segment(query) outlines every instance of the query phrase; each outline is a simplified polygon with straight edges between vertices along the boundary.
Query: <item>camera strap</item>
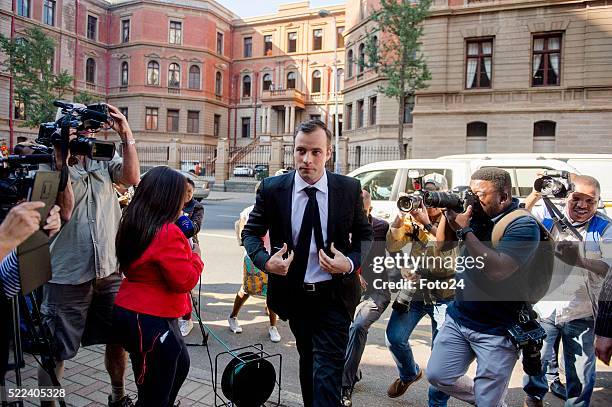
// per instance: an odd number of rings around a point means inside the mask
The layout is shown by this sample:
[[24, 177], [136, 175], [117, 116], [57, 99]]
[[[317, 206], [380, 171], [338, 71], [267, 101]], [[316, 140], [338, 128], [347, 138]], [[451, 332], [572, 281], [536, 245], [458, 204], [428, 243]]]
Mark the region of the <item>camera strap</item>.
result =
[[69, 171], [67, 167], [67, 162], [66, 158], [68, 154], [69, 149], [70, 123], [70, 119], [68, 114], [62, 119], [62, 124], [60, 128], [61, 140], [60, 149], [62, 157], [61, 159], [62, 161], [61, 165], [59, 191], [64, 191], [66, 187], [69, 180]]
[[565, 232], [569, 229], [570, 232], [580, 241], [584, 240], [581, 235], [576, 228], [572, 225], [561, 211], [552, 203], [548, 197], [544, 197], [542, 198], [554, 224], [558, 227], [560, 231]]

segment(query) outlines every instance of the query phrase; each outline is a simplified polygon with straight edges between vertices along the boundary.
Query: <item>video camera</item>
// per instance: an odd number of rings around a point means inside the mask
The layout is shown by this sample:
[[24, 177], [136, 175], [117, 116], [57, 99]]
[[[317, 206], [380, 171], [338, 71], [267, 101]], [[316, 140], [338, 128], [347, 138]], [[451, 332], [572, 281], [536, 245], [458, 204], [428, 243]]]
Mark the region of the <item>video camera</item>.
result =
[[[87, 105], [58, 101], [54, 101], [53, 105], [61, 109], [61, 116], [54, 122], [42, 123], [39, 128], [37, 142], [49, 147], [61, 147], [65, 152], [69, 150], [72, 155], [83, 155], [98, 161], [109, 161], [115, 156], [115, 143], [108, 141], [101, 141], [94, 138], [85, 136], [79, 133], [94, 133], [99, 131], [112, 119], [108, 112], [108, 105], [101, 103]], [[77, 137], [71, 140], [69, 131], [72, 127], [77, 130]]]
[[401, 212], [408, 213], [418, 208], [422, 202], [429, 208], [446, 208], [458, 213], [465, 212], [470, 204], [474, 210], [481, 205], [478, 196], [473, 193], [469, 187], [456, 187], [451, 192], [429, 191], [423, 189], [423, 176], [419, 170], [409, 170], [408, 177], [412, 179], [414, 193], [412, 194], [399, 197], [397, 204], [398, 208]]
[[1, 222], [11, 208], [21, 201], [27, 199], [34, 182], [34, 178], [32, 172], [38, 170], [38, 164], [49, 164], [53, 162], [53, 156], [47, 147], [43, 146], [29, 146], [36, 152], [31, 155], [11, 155], [5, 158], [0, 158], [0, 220]]
[[562, 171], [548, 170], [544, 172], [543, 176], [535, 180], [534, 185], [534, 190], [541, 193], [544, 196], [551, 196], [555, 198], [566, 198], [573, 190], [573, 185], [570, 179], [570, 173], [567, 171]]

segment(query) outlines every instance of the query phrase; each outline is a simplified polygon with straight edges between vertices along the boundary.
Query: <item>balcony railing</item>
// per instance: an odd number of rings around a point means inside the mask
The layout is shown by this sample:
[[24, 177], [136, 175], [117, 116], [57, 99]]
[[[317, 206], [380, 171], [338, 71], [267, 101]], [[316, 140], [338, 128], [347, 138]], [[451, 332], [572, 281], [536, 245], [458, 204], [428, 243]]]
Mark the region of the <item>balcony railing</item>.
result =
[[277, 103], [282, 105], [288, 102], [291, 102], [303, 107], [304, 101], [304, 96], [302, 92], [296, 89], [276, 89], [274, 90], [267, 90], [262, 92], [262, 96], [261, 98], [264, 103], [270, 103], [274, 104]]

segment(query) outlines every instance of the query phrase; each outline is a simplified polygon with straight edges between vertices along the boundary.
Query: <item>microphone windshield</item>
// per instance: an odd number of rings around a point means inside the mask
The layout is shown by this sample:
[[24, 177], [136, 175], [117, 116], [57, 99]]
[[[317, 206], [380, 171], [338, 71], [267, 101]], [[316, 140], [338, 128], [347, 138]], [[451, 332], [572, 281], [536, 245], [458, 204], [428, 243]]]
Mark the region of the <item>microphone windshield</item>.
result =
[[176, 222], [176, 224], [181, 230], [188, 239], [193, 237], [195, 233], [194, 225], [188, 216], [184, 215], [180, 216]]

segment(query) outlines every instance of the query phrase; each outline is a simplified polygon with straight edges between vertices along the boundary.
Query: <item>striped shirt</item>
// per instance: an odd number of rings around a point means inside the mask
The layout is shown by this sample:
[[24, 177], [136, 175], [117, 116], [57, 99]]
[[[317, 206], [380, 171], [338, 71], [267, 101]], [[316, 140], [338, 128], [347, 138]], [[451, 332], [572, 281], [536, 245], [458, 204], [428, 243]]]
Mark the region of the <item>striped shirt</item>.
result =
[[0, 264], [0, 282], [4, 293], [7, 298], [11, 298], [20, 292], [21, 286], [20, 287], [19, 264], [15, 251], [13, 251], [4, 258]]

